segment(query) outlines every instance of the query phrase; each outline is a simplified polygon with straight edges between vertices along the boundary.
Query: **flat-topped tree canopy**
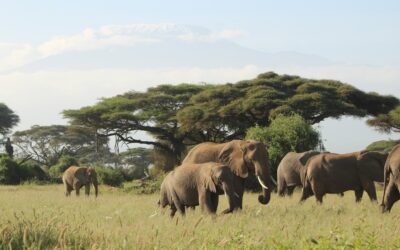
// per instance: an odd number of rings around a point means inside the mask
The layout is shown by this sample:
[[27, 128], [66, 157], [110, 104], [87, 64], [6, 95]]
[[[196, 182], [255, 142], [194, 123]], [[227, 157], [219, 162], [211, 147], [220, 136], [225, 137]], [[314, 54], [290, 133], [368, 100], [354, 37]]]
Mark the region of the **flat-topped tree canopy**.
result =
[[207, 130], [211, 127], [217, 129], [221, 138], [230, 137], [242, 137], [247, 128], [257, 125], [268, 126], [271, 120], [279, 114], [286, 114], [295, 113], [299, 114], [307, 121], [312, 124], [318, 123], [328, 117], [337, 118], [344, 115], [363, 117], [369, 115], [375, 116], [389, 111], [399, 103], [398, 99], [392, 96], [383, 96], [376, 93], [366, 93], [350, 85], [331, 80], [319, 80], [307, 79], [296, 76], [281, 75], [271, 72], [267, 72], [254, 79], [242, 81], [234, 84], [226, 84], [207, 89], [192, 97], [190, 104], [178, 112], [178, 120], [185, 130], [200, 129]]
[[[145, 92], [130, 92], [101, 100], [95, 105], [75, 110], [64, 110], [63, 115], [73, 124], [88, 126], [96, 129], [99, 134], [106, 136], [117, 136], [120, 140], [130, 143], [136, 143], [152, 145], [174, 155], [178, 163], [186, 146], [205, 141], [214, 141], [218, 142], [243, 138], [247, 129], [256, 125], [268, 126], [271, 120], [279, 114], [285, 114], [298, 113], [307, 121], [312, 124], [317, 123], [328, 117], [338, 118], [343, 115], [348, 115], [362, 117], [368, 115], [377, 115], [381, 113], [386, 113], [399, 104], [399, 100], [392, 96], [384, 96], [373, 93], [366, 93], [350, 85], [338, 81], [305, 79], [297, 76], [281, 75], [271, 72], [267, 72], [254, 79], [218, 85], [196, 84], [162, 85], [149, 89]], [[153, 136], [156, 140], [144, 140], [136, 135], [137, 130], [147, 132]]]

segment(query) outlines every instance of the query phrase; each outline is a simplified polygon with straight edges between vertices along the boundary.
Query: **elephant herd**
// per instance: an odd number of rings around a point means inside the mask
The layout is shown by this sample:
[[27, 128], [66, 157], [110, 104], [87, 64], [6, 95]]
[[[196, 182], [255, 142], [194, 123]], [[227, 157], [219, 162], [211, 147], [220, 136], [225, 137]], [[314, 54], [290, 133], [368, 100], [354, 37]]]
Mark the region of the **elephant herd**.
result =
[[[234, 140], [226, 143], [201, 143], [191, 149], [183, 161], [181, 166], [177, 167], [166, 176], [161, 185], [159, 204], [162, 208], [170, 206], [170, 215], [174, 216], [177, 211], [184, 216], [186, 208], [200, 206], [203, 211], [213, 214], [217, 211], [219, 195], [225, 194], [229, 207], [222, 212], [229, 213], [238, 209], [242, 209], [245, 179], [251, 174], [255, 174], [262, 188], [262, 195], [258, 196], [258, 201], [265, 205], [269, 203], [273, 185], [268, 160], [268, 153], [264, 144], [253, 140]], [[301, 202], [314, 195], [318, 203], [322, 203], [325, 194], [341, 194], [346, 191], [354, 190], [356, 203], [360, 201], [365, 190], [372, 202], [376, 201], [377, 197], [374, 182], [384, 182], [384, 192], [381, 206], [384, 213], [390, 211], [394, 203], [400, 199], [400, 143], [388, 154], [372, 151], [362, 151], [344, 154], [337, 154], [325, 152], [309, 151], [301, 153], [289, 152], [281, 161], [277, 170], [277, 192], [279, 196], [291, 195], [296, 186], [302, 186]], [[63, 173], [63, 182], [65, 186], [67, 197], [74, 189], [79, 196], [79, 189], [85, 185], [85, 193], [89, 195], [91, 182], [94, 186], [96, 197], [98, 193], [98, 185], [96, 173], [93, 168], [81, 168], [72, 166]]]

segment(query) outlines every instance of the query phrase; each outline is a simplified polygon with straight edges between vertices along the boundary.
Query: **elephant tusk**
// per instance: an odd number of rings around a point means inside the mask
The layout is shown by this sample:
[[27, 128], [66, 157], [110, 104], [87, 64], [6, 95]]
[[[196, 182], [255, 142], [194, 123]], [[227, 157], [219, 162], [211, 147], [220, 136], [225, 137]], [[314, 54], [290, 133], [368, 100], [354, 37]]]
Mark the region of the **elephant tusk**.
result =
[[269, 189], [262, 181], [258, 175], [257, 178], [261, 186], [265, 189]]

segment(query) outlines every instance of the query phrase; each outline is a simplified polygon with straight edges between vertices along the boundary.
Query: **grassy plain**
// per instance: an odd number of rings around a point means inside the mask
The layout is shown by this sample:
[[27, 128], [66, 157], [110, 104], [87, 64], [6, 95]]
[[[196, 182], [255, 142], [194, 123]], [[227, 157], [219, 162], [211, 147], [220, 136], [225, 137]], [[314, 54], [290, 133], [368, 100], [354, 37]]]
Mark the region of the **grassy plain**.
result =
[[[258, 203], [256, 194], [245, 194], [244, 207], [243, 211], [228, 215], [208, 216], [201, 214], [199, 210], [188, 212], [184, 219], [180, 216], [170, 219], [167, 211], [163, 212], [157, 207], [158, 195], [136, 195], [125, 193], [118, 189], [102, 186], [100, 196], [96, 199], [92, 197], [64, 197], [62, 185], [45, 186], [25, 185], [21, 186], [0, 186], [0, 249], [74, 249], [239, 249], [400, 249], [400, 204], [394, 207], [391, 214], [381, 214], [377, 204], [371, 203], [366, 195], [360, 204], [355, 204], [353, 192], [347, 192], [343, 198], [333, 195], [326, 196], [323, 205], [317, 205], [313, 197], [300, 206], [298, 203], [300, 193], [296, 192], [292, 198], [280, 198], [274, 195], [269, 205], [263, 206]], [[221, 195], [220, 211], [228, 206]]]

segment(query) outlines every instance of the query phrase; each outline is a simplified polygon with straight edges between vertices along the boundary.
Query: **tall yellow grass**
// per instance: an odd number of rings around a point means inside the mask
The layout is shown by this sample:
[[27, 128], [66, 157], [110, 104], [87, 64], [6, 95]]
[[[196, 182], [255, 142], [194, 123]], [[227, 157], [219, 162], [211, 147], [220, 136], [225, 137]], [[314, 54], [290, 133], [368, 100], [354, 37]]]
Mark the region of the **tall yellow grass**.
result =
[[[244, 207], [243, 211], [228, 215], [209, 216], [202, 214], [198, 208], [194, 211], [188, 211], [184, 218], [180, 216], [170, 219], [167, 211], [163, 211], [157, 207], [158, 195], [135, 195], [124, 193], [116, 189], [102, 187], [100, 196], [96, 199], [92, 196], [88, 198], [83, 196], [64, 198], [62, 185], [44, 186], [28, 185], [24, 186], [0, 186], [0, 249], [29, 249], [202, 249], [366, 249], [400, 249], [400, 205], [395, 206], [390, 214], [381, 214], [378, 205], [370, 202], [366, 195], [361, 203], [355, 204], [353, 192], [347, 192], [343, 198], [333, 195], [326, 196], [323, 204], [318, 206], [312, 196], [303, 205], [298, 204], [300, 194], [296, 191], [292, 198], [279, 198], [274, 194], [269, 205], [265, 206], [258, 204], [257, 194], [245, 194]], [[224, 197], [220, 196], [220, 211], [227, 207]]]

